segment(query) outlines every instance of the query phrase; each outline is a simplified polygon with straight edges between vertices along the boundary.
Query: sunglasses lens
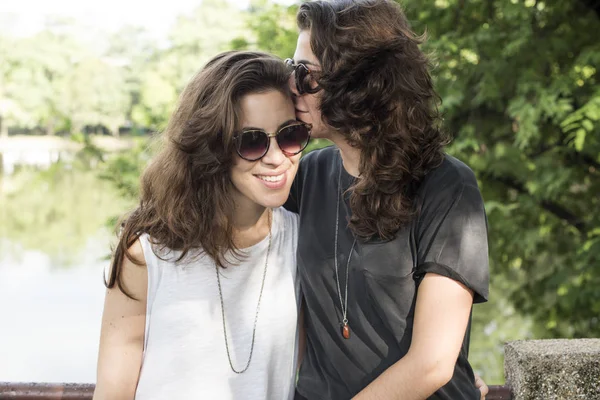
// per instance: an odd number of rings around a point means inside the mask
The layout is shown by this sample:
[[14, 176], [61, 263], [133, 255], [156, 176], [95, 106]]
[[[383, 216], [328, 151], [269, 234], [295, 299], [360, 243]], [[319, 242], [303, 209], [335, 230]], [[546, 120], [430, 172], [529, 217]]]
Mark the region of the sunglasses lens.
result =
[[283, 128], [279, 133], [277, 137], [278, 145], [283, 152], [289, 155], [294, 155], [299, 153], [305, 149], [308, 143], [310, 136], [310, 132], [307, 126], [298, 124], [300, 125], [293, 125]]
[[306, 93], [310, 90], [310, 80], [308, 72], [306, 68], [300, 65], [296, 68], [296, 85], [300, 95]]
[[314, 83], [311, 78], [309, 69], [305, 65], [301, 63], [295, 65], [293, 60], [289, 58], [285, 60], [285, 65], [293, 70], [296, 88], [299, 95], [308, 94], [306, 93], [313, 94], [318, 91], [318, 87], [313, 87]]
[[252, 131], [245, 131], [237, 138], [237, 150], [239, 155], [243, 158], [251, 161], [260, 159], [266, 152], [268, 148], [269, 138], [264, 132], [254, 130]]

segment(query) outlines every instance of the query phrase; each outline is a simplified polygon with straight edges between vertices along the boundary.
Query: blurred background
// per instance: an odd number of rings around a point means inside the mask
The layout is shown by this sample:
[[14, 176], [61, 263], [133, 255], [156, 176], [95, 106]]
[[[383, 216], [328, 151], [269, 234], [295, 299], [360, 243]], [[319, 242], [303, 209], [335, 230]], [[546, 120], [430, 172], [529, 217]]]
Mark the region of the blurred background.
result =
[[[108, 263], [115, 219], [136, 204], [139, 175], [152, 152], [149, 140], [164, 127], [178, 95], [192, 74], [216, 53], [230, 49], [262, 49], [286, 58], [293, 55], [296, 37], [295, 6], [291, 1], [176, 0], [154, 3], [138, 0], [93, 2], [22, 0], [0, 4], [0, 381], [94, 382], [97, 350], [104, 291], [102, 272]], [[433, 76], [442, 99], [445, 128], [456, 138], [447, 151], [466, 162], [477, 174], [488, 212], [491, 267], [491, 301], [474, 309], [470, 361], [488, 384], [503, 384], [503, 342], [514, 339], [600, 337], [600, 91], [598, 69], [600, 65], [600, 0], [402, 0], [415, 30], [430, 37], [424, 47], [434, 60]], [[308, 150], [328, 144], [316, 140]]]

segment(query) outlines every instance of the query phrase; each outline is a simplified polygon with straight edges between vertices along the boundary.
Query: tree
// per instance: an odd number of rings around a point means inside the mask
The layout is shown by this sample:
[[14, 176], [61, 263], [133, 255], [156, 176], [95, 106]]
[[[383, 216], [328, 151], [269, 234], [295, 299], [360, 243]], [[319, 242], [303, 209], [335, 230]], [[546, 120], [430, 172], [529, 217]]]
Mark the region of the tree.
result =
[[8, 97], [7, 89], [8, 81], [9, 65], [8, 61], [9, 48], [12, 47], [9, 39], [5, 37], [0, 36], [0, 58], [6, 61], [0, 64], [0, 138], [7, 137], [8, 135], [8, 114], [13, 106], [12, 102]]
[[118, 135], [118, 128], [123, 125], [126, 120], [126, 113], [129, 108], [130, 96], [125, 89], [125, 81], [122, 69], [95, 58], [87, 58], [77, 62], [65, 77], [64, 85], [66, 89], [62, 97], [63, 113], [69, 116], [72, 134], [79, 133], [85, 125], [103, 125], [114, 135]]
[[234, 39], [231, 44], [234, 49], [257, 49], [271, 53], [283, 58], [288, 58], [293, 56], [296, 43], [297, 33], [295, 14], [297, 9], [297, 5], [285, 6], [265, 0], [253, 0], [248, 11], [247, 25], [251, 34], [245, 32], [245, 36]]
[[600, 205], [600, 101], [597, 68], [600, 63], [600, 43], [596, 38], [600, 23], [598, 12], [579, 0], [541, 1], [447, 0], [411, 1], [403, 2], [418, 32], [427, 29], [430, 39], [426, 47], [438, 57], [435, 75], [442, 98], [445, 126], [456, 138], [450, 150], [474, 169], [480, 181], [489, 217], [491, 261], [494, 274], [492, 284], [504, 281], [504, 290], [516, 308], [544, 325], [548, 336], [592, 336], [600, 334], [600, 216], [594, 212]]
[[155, 122], [144, 120], [145, 114], [139, 115], [134, 115], [134, 110], [140, 105], [142, 93], [142, 85], [146, 78], [143, 72], [147, 69], [146, 65], [153, 60], [160, 51], [156, 46], [148, 31], [144, 28], [135, 26], [124, 26], [108, 38], [108, 48], [105, 54], [105, 59], [110, 60], [113, 64], [121, 66], [121, 71], [123, 75], [124, 83], [123, 91], [127, 94], [130, 99], [128, 108], [125, 113], [128, 122], [134, 122], [138, 125], [145, 127], [151, 126]]
[[141, 72], [142, 80], [139, 103], [134, 106], [132, 116], [135, 123], [141, 124], [156, 130], [161, 130], [165, 125], [175, 104], [177, 97], [194, 74], [211, 58], [222, 51], [229, 50], [231, 41], [242, 34], [245, 28], [245, 17], [243, 13], [226, 1], [220, 0], [206, 0], [190, 14], [180, 16], [169, 32], [169, 46], [155, 54], [150, 61]]
[[63, 94], [66, 90], [67, 76], [74, 61], [84, 57], [88, 54], [84, 47], [74, 39], [72, 22], [65, 20], [49, 20], [45, 29], [31, 37], [19, 38], [3, 37], [0, 47], [4, 57], [0, 71], [0, 96], [4, 101], [4, 105], [7, 110], [5, 121], [7, 125], [20, 128], [40, 128], [50, 135], [54, 134], [56, 127], [63, 124], [67, 117], [62, 106]]

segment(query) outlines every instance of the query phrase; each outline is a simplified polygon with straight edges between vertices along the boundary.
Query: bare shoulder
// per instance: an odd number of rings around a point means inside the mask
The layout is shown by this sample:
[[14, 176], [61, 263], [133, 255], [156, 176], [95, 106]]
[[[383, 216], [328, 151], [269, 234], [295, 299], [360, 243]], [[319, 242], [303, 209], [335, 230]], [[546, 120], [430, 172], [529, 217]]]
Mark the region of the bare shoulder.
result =
[[129, 254], [135, 259], [136, 263], [134, 263], [126, 257], [124, 261], [128, 261], [132, 264], [137, 265], [137, 263], [141, 264], [145, 269], [146, 265], [144, 254], [144, 250], [141, 242], [142, 238], [138, 238], [128, 249]]
[[[132, 259], [126, 256], [123, 256], [121, 262], [121, 279], [124, 290], [133, 297], [138, 300], [145, 302], [147, 295], [148, 278], [147, 275], [147, 267], [144, 255], [144, 250], [139, 237], [130, 248], [129, 246], [128, 252]], [[125, 295], [116, 284], [111, 290], [115, 290], [119, 291], [121, 295]]]

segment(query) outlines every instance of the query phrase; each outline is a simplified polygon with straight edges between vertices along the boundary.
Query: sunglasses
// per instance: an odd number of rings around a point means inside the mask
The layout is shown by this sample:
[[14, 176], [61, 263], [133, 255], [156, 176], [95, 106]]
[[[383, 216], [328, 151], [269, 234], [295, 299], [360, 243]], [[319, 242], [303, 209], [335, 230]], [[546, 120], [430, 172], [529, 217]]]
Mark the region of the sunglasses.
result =
[[298, 94], [300, 95], [317, 93], [320, 89], [318, 86], [313, 88], [312, 86], [313, 82], [310, 75], [312, 71], [303, 63], [295, 64], [293, 59], [288, 58], [285, 61], [286, 66], [294, 70], [295, 84]]
[[287, 156], [292, 156], [298, 154], [304, 150], [309, 142], [312, 125], [301, 122], [294, 122], [280, 128], [276, 133], [271, 134], [261, 129], [250, 128], [242, 131], [234, 136], [235, 147], [237, 152], [240, 157], [248, 161], [256, 161], [264, 157], [267, 153], [270, 147], [271, 137], [275, 137], [278, 145], [282, 152]]

